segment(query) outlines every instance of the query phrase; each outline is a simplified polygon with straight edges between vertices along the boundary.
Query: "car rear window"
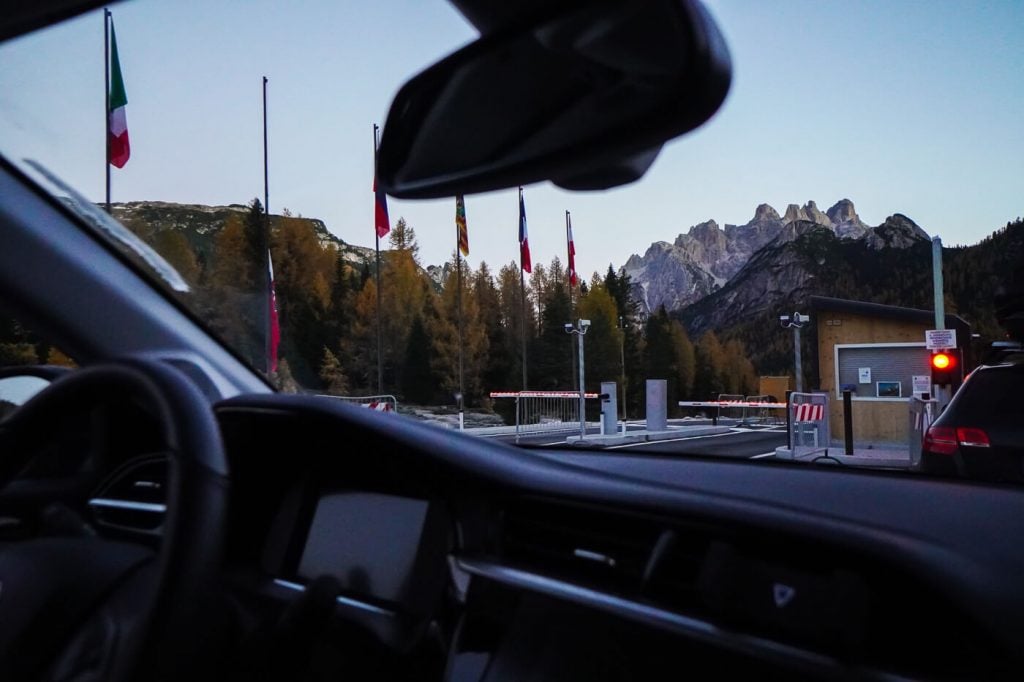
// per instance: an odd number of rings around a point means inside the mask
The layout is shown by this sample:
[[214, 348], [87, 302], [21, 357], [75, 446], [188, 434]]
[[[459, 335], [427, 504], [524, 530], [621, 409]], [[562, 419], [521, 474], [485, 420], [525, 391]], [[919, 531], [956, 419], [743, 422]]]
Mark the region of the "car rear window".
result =
[[1024, 365], [1010, 366], [977, 370], [961, 388], [962, 395], [958, 396], [956, 411], [967, 422], [978, 425], [1005, 423], [1009, 420], [1024, 419]]

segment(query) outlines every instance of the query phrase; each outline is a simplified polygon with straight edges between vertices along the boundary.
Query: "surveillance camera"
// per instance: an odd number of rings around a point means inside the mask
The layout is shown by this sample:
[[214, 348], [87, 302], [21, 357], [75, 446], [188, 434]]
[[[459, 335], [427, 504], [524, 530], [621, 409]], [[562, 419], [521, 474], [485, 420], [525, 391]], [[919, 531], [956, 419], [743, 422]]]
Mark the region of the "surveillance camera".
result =
[[564, 326], [565, 329], [568, 333], [568, 331], [572, 331], [573, 327], [574, 326], [570, 323], [566, 323]]
[[780, 315], [779, 318], [780, 322], [787, 322], [791, 319], [789, 315]]
[[587, 328], [591, 325], [591, 321], [588, 319], [581, 319], [579, 323], [582, 328]]
[[810, 321], [810, 317], [811, 316], [797, 313], [794, 316], [796, 322], [801, 323], [805, 323]]

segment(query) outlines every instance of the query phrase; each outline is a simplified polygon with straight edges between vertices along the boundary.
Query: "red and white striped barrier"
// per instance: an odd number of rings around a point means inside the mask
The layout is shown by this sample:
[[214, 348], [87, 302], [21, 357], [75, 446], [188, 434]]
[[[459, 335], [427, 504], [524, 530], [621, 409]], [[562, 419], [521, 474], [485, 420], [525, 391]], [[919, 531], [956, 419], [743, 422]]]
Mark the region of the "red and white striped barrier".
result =
[[736, 407], [784, 409], [787, 403], [775, 402], [735, 401], [681, 401], [677, 403], [681, 407]]
[[[491, 392], [488, 397], [495, 398], [579, 398], [579, 392], [567, 391], [519, 391], [517, 392]], [[594, 399], [598, 398], [600, 394], [596, 393], [584, 393], [585, 399]]]
[[392, 412], [393, 408], [390, 402], [382, 401], [373, 401], [365, 404], [366, 408], [376, 411], [387, 412]]
[[794, 422], [812, 422], [821, 421], [824, 417], [824, 405], [820, 404], [802, 403], [795, 405]]

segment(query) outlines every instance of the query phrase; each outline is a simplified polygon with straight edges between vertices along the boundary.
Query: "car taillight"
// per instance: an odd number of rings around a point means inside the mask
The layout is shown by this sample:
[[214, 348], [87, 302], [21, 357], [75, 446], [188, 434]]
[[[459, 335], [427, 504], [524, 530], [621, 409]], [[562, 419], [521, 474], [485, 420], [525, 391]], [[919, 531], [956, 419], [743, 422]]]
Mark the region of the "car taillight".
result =
[[924, 439], [923, 449], [936, 454], [949, 455], [954, 455], [957, 451], [957, 436], [956, 429], [949, 427], [933, 426], [928, 429]]
[[960, 427], [956, 429], [956, 439], [960, 445], [974, 447], [990, 447], [990, 441], [985, 431], [979, 428], [965, 427]]

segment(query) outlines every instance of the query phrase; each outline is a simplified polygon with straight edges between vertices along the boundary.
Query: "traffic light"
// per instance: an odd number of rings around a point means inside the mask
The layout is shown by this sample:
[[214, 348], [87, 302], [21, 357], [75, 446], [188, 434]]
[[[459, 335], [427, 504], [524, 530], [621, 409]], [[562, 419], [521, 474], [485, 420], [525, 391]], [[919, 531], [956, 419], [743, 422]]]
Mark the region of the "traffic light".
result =
[[962, 381], [961, 349], [953, 349], [934, 352], [931, 358], [931, 369], [932, 385], [957, 387]]

